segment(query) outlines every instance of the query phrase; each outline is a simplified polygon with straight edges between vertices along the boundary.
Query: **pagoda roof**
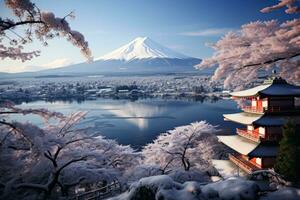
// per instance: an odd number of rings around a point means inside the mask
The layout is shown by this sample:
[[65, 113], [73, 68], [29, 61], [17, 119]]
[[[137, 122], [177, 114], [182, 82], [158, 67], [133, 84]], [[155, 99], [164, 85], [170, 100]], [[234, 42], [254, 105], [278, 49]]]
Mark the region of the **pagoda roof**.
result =
[[286, 124], [287, 120], [289, 119], [293, 120], [298, 126], [300, 123], [300, 116], [295, 115], [287, 116], [269, 115], [263, 115], [262, 117], [257, 120], [253, 122], [253, 125], [268, 126], [281, 126], [285, 124]]
[[253, 151], [248, 154], [249, 157], [273, 157], [277, 156], [279, 148], [278, 145], [272, 144], [270, 144], [260, 143]]
[[246, 155], [250, 157], [274, 157], [277, 155], [278, 151], [278, 146], [273, 144], [257, 143], [247, 139], [238, 135], [233, 135], [229, 136], [217, 136], [220, 142], [221, 142], [232, 149], [241, 154]]
[[225, 114], [223, 115], [226, 120], [228, 120], [242, 124], [247, 125], [267, 126], [280, 126], [284, 125], [287, 121], [288, 119], [292, 119], [296, 124], [300, 125], [300, 116], [296, 115], [291, 115], [287, 116], [283, 115], [277, 115], [259, 114], [242, 112], [241, 113], [227, 114]]
[[236, 122], [242, 124], [246, 125], [250, 125], [252, 124], [263, 116], [263, 114], [258, 114], [242, 112], [241, 113], [227, 114], [225, 114], [223, 115], [225, 119]]
[[238, 135], [232, 135], [230, 136], [217, 136], [220, 142], [221, 142], [227, 146], [240, 153], [240, 154], [247, 155], [255, 149], [259, 144], [260, 143], [252, 142], [252, 141], [242, 137]]
[[280, 97], [289, 96], [296, 97], [300, 97], [300, 86], [297, 86], [289, 84], [283, 79], [279, 77], [278, 77], [273, 78], [273, 79], [265, 81], [263, 85], [257, 86], [253, 88], [245, 90], [230, 93], [231, 96], [240, 98], [247, 97], [259, 96], [266, 97], [270, 96], [275, 97]]

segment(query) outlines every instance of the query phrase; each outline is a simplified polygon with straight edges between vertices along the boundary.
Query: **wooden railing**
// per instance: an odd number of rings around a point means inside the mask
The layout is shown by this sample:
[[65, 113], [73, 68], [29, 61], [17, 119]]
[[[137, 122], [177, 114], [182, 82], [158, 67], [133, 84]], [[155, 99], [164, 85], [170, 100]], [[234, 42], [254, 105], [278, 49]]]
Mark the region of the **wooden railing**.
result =
[[246, 106], [242, 106], [242, 110], [246, 111], [244, 112], [259, 113], [264, 113], [264, 109], [261, 107]]
[[229, 154], [229, 160], [230, 160], [243, 170], [248, 173], [249, 173], [249, 174], [254, 172], [255, 171], [260, 170], [260, 168], [251, 163], [243, 158], [239, 155], [237, 155]]
[[266, 141], [279, 141], [282, 137], [283, 136], [279, 133], [274, 134], [266, 133], [265, 136], [261, 136], [259, 133], [259, 132], [253, 130], [253, 131], [242, 129], [237, 128], [236, 130], [237, 134], [241, 136], [251, 140], [255, 142]]
[[260, 141], [260, 137], [258, 132], [254, 131], [250, 131], [237, 128], [236, 130], [237, 134], [241, 136], [249, 139], [253, 141], [258, 142]]
[[263, 114], [264, 113], [282, 113], [286, 112], [291, 113], [300, 112], [300, 108], [297, 106], [290, 108], [292, 107], [285, 108], [284, 106], [283, 108], [279, 106], [274, 106], [262, 107], [246, 106], [242, 106], [242, 110], [246, 112], [257, 113]]
[[99, 188], [86, 192], [78, 194], [68, 199], [71, 200], [102, 200], [102, 199], [110, 197], [117, 194], [121, 192], [121, 186], [119, 182], [117, 181], [113, 181], [112, 183], [103, 187]]

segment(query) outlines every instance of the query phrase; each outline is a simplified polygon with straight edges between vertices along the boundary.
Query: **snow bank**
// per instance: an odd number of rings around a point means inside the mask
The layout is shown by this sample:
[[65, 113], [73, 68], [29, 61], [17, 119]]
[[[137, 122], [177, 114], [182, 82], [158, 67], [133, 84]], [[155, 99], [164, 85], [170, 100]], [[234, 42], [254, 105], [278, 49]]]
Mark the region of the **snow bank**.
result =
[[174, 181], [173, 179], [166, 175], [162, 175], [158, 176], [155, 176], [144, 178], [137, 182], [133, 184], [127, 192], [115, 197], [109, 200], [141, 200], [139, 199], [148, 200], [191, 200], [214, 199], [220, 199], [227, 200], [231, 199], [240, 200], [240, 199], [247, 200], [253, 200], [257, 199], [259, 189], [255, 182], [236, 177], [214, 183], [211, 183], [204, 186], [198, 182], [186, 182], [183, 184]]
[[165, 175], [158, 175], [160, 176], [155, 176], [143, 178], [131, 185], [129, 191], [111, 199], [112, 200], [137, 200], [141, 199], [146, 200], [158, 199], [157, 196], [160, 195], [163, 190], [176, 190], [182, 187], [182, 185], [178, 183], [173, 181], [169, 176]]
[[158, 165], [139, 165], [135, 167], [127, 170], [125, 176], [124, 174], [125, 180], [127, 180], [128, 182], [132, 182], [140, 180], [142, 178], [151, 176], [162, 175], [162, 171]]
[[156, 196], [156, 199], [171, 200], [195, 200], [202, 199], [201, 196], [201, 189], [199, 183], [195, 182], [187, 182], [183, 184], [181, 188], [177, 190], [171, 189], [166, 190], [166, 189], [159, 190]]
[[264, 197], [260, 198], [263, 200], [299, 200], [300, 198], [300, 189], [293, 188], [289, 188], [289, 187], [287, 188], [282, 188], [274, 192], [270, 193], [269, 193]]
[[186, 171], [182, 170], [175, 170], [168, 174], [173, 180], [177, 182], [182, 183], [189, 181], [204, 182], [212, 182], [210, 181], [210, 177], [207, 172], [202, 172], [195, 170]]
[[206, 199], [215, 198], [220, 198], [224, 200], [229, 199], [227, 200], [234, 199], [236, 200], [241, 199], [246, 200], [257, 199], [258, 195], [259, 188], [257, 184], [253, 181], [246, 180], [242, 178], [236, 177], [232, 177], [227, 179], [226, 180], [208, 184], [204, 186], [203, 186], [202, 190], [203, 194]]

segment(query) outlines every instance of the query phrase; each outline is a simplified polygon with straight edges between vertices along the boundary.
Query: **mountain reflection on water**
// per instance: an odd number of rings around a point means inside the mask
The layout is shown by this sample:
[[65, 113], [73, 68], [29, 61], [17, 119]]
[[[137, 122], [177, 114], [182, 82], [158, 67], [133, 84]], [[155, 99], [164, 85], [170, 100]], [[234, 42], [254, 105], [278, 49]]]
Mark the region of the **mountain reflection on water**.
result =
[[[51, 102], [39, 101], [21, 104], [20, 107], [41, 108], [48, 108], [49, 110], [58, 111], [67, 114], [78, 111], [88, 111], [87, 115], [79, 125], [92, 127], [92, 130], [98, 132], [108, 138], [114, 139], [123, 144], [131, 144], [132, 146], [140, 148], [140, 146], [150, 142], [157, 137], [157, 135], [172, 129], [177, 126], [185, 125], [195, 121], [205, 120], [214, 125], [218, 125], [224, 135], [234, 131], [234, 124], [229, 122], [224, 122], [222, 114], [237, 112], [236, 103], [231, 100], [221, 99], [217, 101], [201, 101], [154, 99], [140, 99], [135, 101], [125, 100], [101, 99], [95, 100], [88, 100], [81, 102], [67, 102], [59, 101]], [[41, 120], [32, 116], [26, 116], [25, 120], [38, 124], [42, 124]], [[24, 119], [24, 117], [16, 116], [16, 119]]]

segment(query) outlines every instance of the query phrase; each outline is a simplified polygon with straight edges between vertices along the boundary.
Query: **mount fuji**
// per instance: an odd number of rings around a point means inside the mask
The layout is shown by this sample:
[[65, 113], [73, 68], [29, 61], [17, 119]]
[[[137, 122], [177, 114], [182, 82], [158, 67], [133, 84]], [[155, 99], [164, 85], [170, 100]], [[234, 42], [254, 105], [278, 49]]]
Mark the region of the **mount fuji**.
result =
[[199, 72], [193, 67], [197, 64], [201, 62], [201, 59], [190, 57], [170, 49], [161, 45], [147, 37], [138, 37], [129, 43], [105, 55], [95, 59], [92, 63], [81, 63], [59, 68], [52, 69], [35, 72], [35, 75], [64, 75], [99, 74], [109, 74], [113, 73], [118, 74], [134, 74], [161, 73], [194, 72]]
[[187, 59], [191, 58], [175, 51], [165, 47], [159, 44], [147, 37], [139, 37], [137, 38], [131, 42], [97, 59], [95, 60], [117, 60], [130, 61], [138, 59], [149, 59], [160, 58], [164, 59], [165, 58], [183, 59]]

